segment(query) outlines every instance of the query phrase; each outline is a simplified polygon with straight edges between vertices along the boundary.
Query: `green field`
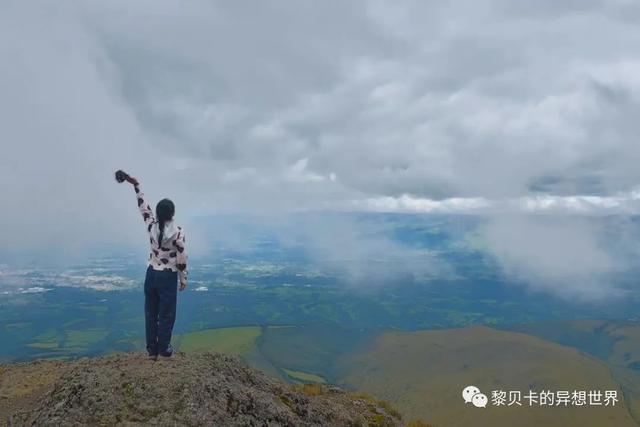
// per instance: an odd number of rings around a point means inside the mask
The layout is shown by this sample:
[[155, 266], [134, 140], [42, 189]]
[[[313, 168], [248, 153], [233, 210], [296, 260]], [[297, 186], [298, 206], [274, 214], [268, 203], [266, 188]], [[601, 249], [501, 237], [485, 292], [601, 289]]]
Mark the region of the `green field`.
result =
[[[368, 392], [395, 405], [407, 419], [418, 418], [437, 425], [474, 425], [563, 426], [570, 425], [593, 426], [636, 426], [624, 400], [621, 387], [615, 380], [606, 364], [573, 348], [567, 347], [524, 334], [497, 330], [486, 327], [470, 327], [457, 329], [420, 331], [411, 333], [391, 332], [381, 334], [369, 349], [352, 355], [343, 362], [344, 375], [339, 382], [343, 386]], [[475, 385], [490, 398], [492, 390], [520, 390], [523, 395], [530, 390], [616, 390], [621, 399], [616, 406], [561, 407], [551, 406], [529, 406], [526, 402], [521, 406], [488, 406], [481, 410], [463, 403], [461, 392], [466, 385]]]
[[65, 343], [65, 348], [87, 348], [103, 340], [108, 335], [108, 331], [103, 329], [89, 329], [85, 330], [71, 330], [67, 331]]
[[321, 376], [311, 373], [304, 372], [291, 370], [287, 369], [283, 369], [287, 376], [294, 381], [298, 382], [309, 383], [326, 383], [327, 381]]
[[54, 349], [58, 348], [58, 343], [56, 342], [35, 342], [27, 345], [29, 347], [39, 349]]
[[261, 335], [261, 328], [257, 326], [248, 326], [246, 327], [235, 327], [212, 329], [187, 333], [174, 338], [175, 345], [178, 350], [185, 352], [213, 351], [233, 355], [244, 355], [250, 353], [254, 347], [256, 339]]
[[625, 402], [635, 420], [640, 424], [640, 368], [640, 325], [633, 323], [598, 320], [575, 320], [564, 322], [549, 322], [519, 325], [514, 325], [510, 329], [534, 335], [546, 340], [571, 346], [600, 359], [607, 363], [615, 380], [620, 383], [625, 394]]

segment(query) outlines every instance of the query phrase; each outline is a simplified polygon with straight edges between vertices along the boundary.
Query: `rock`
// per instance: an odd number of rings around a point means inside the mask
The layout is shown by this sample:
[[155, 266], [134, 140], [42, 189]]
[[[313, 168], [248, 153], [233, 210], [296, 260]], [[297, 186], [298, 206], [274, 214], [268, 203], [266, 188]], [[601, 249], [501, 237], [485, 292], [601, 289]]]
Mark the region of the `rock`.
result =
[[169, 359], [164, 359], [154, 362], [139, 354], [124, 354], [82, 359], [59, 365], [60, 375], [38, 399], [9, 413], [4, 419], [12, 419], [13, 425], [62, 426], [108, 425], [217, 426], [402, 426], [399, 414], [374, 399], [361, 400], [336, 387], [312, 386], [294, 386], [268, 376], [247, 366], [237, 358], [211, 353], [185, 355], [180, 353]]

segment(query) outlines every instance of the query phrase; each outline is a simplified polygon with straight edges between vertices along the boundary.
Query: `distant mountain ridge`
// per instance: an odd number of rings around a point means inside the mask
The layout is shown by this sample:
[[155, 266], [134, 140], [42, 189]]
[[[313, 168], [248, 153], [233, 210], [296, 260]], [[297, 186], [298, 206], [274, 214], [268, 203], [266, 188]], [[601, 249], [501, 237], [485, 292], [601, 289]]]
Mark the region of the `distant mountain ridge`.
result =
[[291, 385], [270, 377], [247, 366], [237, 358], [214, 353], [182, 354], [155, 362], [140, 354], [126, 353], [66, 362], [58, 361], [42, 361], [0, 366], [0, 424], [11, 426], [34, 425], [111, 425], [269, 426], [401, 426], [402, 422], [399, 414], [387, 404], [368, 396], [348, 393], [336, 387], [316, 385]]

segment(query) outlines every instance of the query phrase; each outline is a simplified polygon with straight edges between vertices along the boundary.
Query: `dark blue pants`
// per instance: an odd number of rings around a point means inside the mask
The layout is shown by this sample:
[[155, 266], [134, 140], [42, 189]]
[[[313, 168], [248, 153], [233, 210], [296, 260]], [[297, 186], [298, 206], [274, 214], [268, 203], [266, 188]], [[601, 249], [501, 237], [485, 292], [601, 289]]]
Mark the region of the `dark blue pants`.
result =
[[170, 344], [172, 332], [176, 315], [177, 283], [177, 273], [170, 271], [158, 271], [149, 266], [146, 272], [144, 287], [145, 301], [145, 310], [146, 344], [149, 354], [157, 354], [166, 350]]

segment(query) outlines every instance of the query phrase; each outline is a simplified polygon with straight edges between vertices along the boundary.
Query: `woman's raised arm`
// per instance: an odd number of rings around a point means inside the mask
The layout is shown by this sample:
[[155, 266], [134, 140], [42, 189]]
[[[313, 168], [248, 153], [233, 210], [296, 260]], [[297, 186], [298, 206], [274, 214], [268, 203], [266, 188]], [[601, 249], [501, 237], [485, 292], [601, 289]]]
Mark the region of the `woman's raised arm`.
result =
[[125, 179], [133, 185], [137, 200], [137, 204], [140, 212], [145, 223], [148, 227], [148, 231], [150, 231], [153, 223], [155, 220], [153, 211], [148, 203], [145, 198], [144, 194], [141, 190], [139, 181], [134, 177], [127, 175]]

